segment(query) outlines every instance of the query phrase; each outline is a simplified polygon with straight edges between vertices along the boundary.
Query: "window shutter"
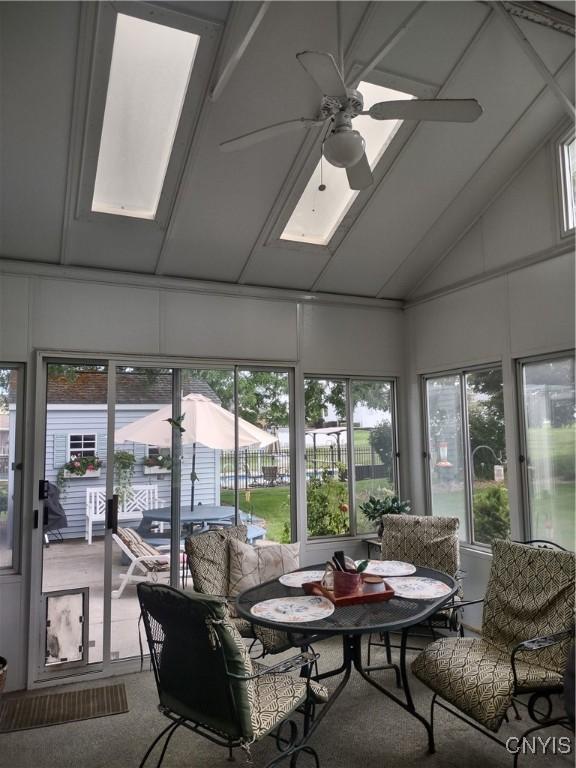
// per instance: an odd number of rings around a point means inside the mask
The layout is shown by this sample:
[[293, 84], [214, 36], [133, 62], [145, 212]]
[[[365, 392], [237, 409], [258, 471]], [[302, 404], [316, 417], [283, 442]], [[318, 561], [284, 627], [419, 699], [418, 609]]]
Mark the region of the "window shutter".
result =
[[[133, 443], [132, 446], [133, 451], [137, 464], [142, 462], [142, 461], [147, 455], [147, 448], [145, 444], [141, 443]], [[131, 444], [127, 444], [126, 450], [129, 450]]]
[[53, 436], [53, 468], [58, 469], [64, 465], [68, 459], [67, 452], [68, 442], [66, 433], [55, 433]]
[[107, 433], [97, 433], [96, 446], [96, 453], [100, 460], [104, 462], [106, 461], [107, 451]]

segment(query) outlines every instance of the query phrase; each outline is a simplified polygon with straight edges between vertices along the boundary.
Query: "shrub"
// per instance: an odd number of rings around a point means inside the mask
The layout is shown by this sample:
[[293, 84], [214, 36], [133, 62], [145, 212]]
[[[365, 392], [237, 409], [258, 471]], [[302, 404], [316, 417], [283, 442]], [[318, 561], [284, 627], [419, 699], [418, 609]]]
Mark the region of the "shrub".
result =
[[508, 491], [505, 485], [499, 484], [493, 484], [475, 492], [473, 500], [474, 519], [475, 539], [479, 542], [489, 544], [495, 538], [507, 538], [510, 533], [510, 521], [508, 495]]
[[311, 537], [316, 536], [342, 535], [349, 532], [349, 523], [347, 497], [347, 486], [341, 482], [331, 477], [328, 471], [323, 471], [321, 478], [312, 478], [307, 484], [307, 499], [308, 533]]

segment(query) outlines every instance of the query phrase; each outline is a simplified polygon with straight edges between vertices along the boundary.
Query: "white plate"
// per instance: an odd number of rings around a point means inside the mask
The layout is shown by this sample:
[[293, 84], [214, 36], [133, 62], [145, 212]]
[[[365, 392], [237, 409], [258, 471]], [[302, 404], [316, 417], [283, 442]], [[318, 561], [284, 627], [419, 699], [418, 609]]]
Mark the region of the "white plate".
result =
[[288, 587], [299, 588], [305, 583], [313, 581], [321, 581], [324, 575], [324, 571], [309, 570], [307, 571], [297, 571], [288, 573], [281, 576], [278, 579], [280, 583]]
[[[369, 564], [363, 573], [384, 576], [407, 576], [416, 572], [416, 566], [406, 562], [397, 561], [369, 560]], [[359, 560], [356, 561], [356, 565], [364, 561]]]
[[330, 616], [334, 611], [334, 604], [326, 598], [321, 596], [300, 596], [291, 598], [291, 597], [270, 599], [256, 604], [251, 608], [252, 615], [269, 620], [287, 623], [307, 622], [319, 620]]
[[395, 590], [395, 597], [401, 597], [415, 599], [434, 599], [448, 595], [452, 589], [444, 582], [426, 577], [393, 577], [386, 579], [387, 583]]

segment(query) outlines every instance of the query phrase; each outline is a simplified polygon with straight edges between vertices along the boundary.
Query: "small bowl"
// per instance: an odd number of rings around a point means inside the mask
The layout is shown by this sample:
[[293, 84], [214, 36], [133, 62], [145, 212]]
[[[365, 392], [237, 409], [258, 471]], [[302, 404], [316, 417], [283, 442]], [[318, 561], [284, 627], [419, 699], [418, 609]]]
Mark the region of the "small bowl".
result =
[[383, 576], [378, 575], [374, 574], [362, 574], [362, 580], [366, 583], [373, 584], [382, 583], [384, 580]]

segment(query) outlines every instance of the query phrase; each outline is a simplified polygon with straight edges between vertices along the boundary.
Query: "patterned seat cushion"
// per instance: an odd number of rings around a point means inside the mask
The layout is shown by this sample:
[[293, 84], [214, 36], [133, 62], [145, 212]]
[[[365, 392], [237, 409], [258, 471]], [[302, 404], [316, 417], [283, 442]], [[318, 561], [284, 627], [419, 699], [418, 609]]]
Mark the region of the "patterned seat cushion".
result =
[[[118, 527], [116, 534], [129, 550], [136, 559], [141, 557], [152, 558], [162, 554], [158, 549], [144, 541], [136, 531], [130, 528]], [[142, 567], [151, 572], [169, 571], [171, 565], [165, 560], [158, 560], [148, 559], [139, 563]]]
[[[458, 532], [459, 518], [406, 515], [386, 515], [383, 519], [382, 548], [382, 559], [406, 561], [415, 565], [439, 570], [454, 577], [459, 572], [460, 558]], [[461, 595], [460, 588], [457, 594]]]
[[201, 593], [222, 596], [226, 596], [228, 592], [229, 574], [229, 564], [228, 543], [231, 538], [244, 542], [247, 540], [247, 526], [241, 525], [187, 537], [185, 543], [186, 552], [195, 590]]
[[[481, 639], [471, 638], [444, 638], [429, 645], [412, 663], [412, 672], [423, 682], [444, 699], [492, 731], [497, 731], [511, 702], [513, 691], [513, 675], [509, 652]], [[519, 687], [538, 688], [561, 684], [562, 676], [543, 667], [521, 662], [517, 665]]]
[[[243, 736], [247, 744], [260, 738], [273, 729], [287, 716], [306, 700], [308, 691], [306, 681], [288, 674], [262, 674], [265, 669], [264, 665], [252, 663], [245, 645], [229, 616], [226, 607], [223, 618], [215, 628], [226, 652], [227, 664], [235, 674], [245, 676], [260, 675], [244, 681], [234, 681], [233, 686], [235, 690], [237, 710], [243, 723]], [[319, 684], [313, 684], [313, 694], [316, 701], [327, 701], [327, 690]]]
[[492, 731], [498, 730], [514, 693], [527, 692], [561, 685], [569, 648], [569, 639], [545, 648], [519, 652], [515, 658], [517, 684], [515, 689], [511, 656], [513, 649], [523, 641], [574, 629], [575, 553], [537, 548], [502, 540], [494, 540], [491, 571], [484, 602], [482, 638], [447, 638], [432, 643], [413, 661], [412, 668], [415, 675], [446, 700]]

